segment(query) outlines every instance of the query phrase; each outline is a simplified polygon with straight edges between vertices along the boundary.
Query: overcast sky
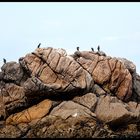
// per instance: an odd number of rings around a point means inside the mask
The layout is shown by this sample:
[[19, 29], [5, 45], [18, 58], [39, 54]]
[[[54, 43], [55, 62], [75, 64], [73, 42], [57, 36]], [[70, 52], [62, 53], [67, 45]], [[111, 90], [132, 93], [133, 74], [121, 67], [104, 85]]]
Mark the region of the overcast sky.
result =
[[81, 50], [90, 50], [91, 46], [96, 50], [97, 46], [100, 45], [102, 51], [106, 52], [106, 54], [115, 57], [123, 57], [133, 61], [137, 68], [137, 71], [140, 75], [140, 63], [139, 59], [140, 53], [140, 2], [134, 2], [136, 3], [128, 2], [120, 2], [115, 3], [103, 2], [63, 2], [33, 2], [27, 3], [15, 2], [7, 3], [9, 2], [2, 3], [1, 1], [0, 6], [0, 65], [4, 64], [3, 63], [3, 58], [5, 58], [9, 61], [18, 61], [19, 58], [33, 51], [39, 43], [42, 43], [41, 47], [45, 47], [64, 48], [70, 54], [75, 51], [77, 46], [79, 46]]

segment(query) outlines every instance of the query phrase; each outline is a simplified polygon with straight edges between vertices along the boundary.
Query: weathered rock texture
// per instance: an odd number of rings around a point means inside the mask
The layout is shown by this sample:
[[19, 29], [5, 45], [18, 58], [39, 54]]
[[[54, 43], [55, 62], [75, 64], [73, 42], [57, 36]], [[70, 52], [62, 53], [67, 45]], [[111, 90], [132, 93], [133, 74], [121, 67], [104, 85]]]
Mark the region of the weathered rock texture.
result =
[[[64, 49], [56, 49], [50, 47], [46, 48], [38, 48], [33, 52], [26, 55], [27, 56], [19, 58], [19, 63], [15, 62], [8, 62], [1, 67], [0, 78], [0, 138], [13, 137], [17, 138], [36, 137], [67, 137], [65, 138], [73, 137], [90, 137], [94, 138], [99, 137], [139, 137], [140, 135], [139, 131], [140, 117], [140, 77], [136, 72], [136, 66], [129, 60], [122, 58], [113, 58], [108, 56], [103, 52], [81, 51], [83, 52], [77, 51], [72, 55], [68, 55]], [[135, 128], [132, 131], [131, 128]]]
[[45, 99], [47, 100], [42, 101], [42, 102], [27, 109], [21, 112], [14, 114], [13, 114], [6, 119], [6, 124], [15, 124], [24, 123], [28, 123], [32, 121], [32, 120], [39, 119], [43, 117], [48, 114], [50, 107], [51, 109], [52, 101]]
[[[39, 48], [32, 53], [27, 55], [21, 60], [20, 59], [20, 64], [29, 72], [31, 76], [34, 76], [44, 84], [48, 90], [52, 89], [55, 93], [63, 92], [66, 94], [71, 93], [69, 94], [74, 94], [71, 92], [75, 92], [78, 90], [82, 92], [87, 92], [92, 91], [95, 82], [100, 85], [101, 85], [103, 89], [107, 92], [114, 94], [119, 98], [126, 101], [131, 97], [132, 93], [132, 77], [129, 71], [119, 60], [112, 58], [103, 56], [99, 56], [98, 54], [91, 52], [86, 51], [82, 52], [79, 52], [78, 58], [74, 59], [71, 57], [59, 52], [56, 49], [48, 48], [45, 49]], [[27, 85], [25, 85], [24, 89], [28, 90], [28, 89], [33, 92], [30, 88], [31, 86], [27, 87]], [[37, 89], [33, 88], [33, 90], [37, 91]], [[40, 89], [43, 90], [44, 87]]]

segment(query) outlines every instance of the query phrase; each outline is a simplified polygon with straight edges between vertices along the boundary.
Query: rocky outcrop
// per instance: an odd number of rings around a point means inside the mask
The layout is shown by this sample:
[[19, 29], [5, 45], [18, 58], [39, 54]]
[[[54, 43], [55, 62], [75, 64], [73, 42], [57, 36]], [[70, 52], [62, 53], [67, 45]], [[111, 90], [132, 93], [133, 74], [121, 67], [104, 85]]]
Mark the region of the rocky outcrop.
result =
[[[27, 56], [19, 58], [19, 63], [15, 62], [7, 62], [1, 67], [0, 78], [0, 137], [14, 137], [18, 138], [31, 137], [87, 137], [115, 137], [120, 136], [125, 137], [129, 136], [130, 126], [135, 126], [134, 134], [131, 136], [139, 136], [140, 110], [140, 92], [139, 88], [140, 84], [140, 77], [136, 72], [136, 66], [129, 60], [122, 58], [113, 58], [108, 56], [103, 52], [81, 51], [83, 52], [77, 51], [72, 55], [68, 55], [64, 49], [56, 49], [50, 47], [46, 48], [38, 48], [33, 52], [26, 55]], [[125, 125], [124, 131], [126, 131], [126, 135], [120, 132]], [[116, 133], [114, 127], [118, 129]]]
[[[120, 99], [125, 101], [129, 100], [132, 94], [132, 77], [128, 69], [118, 60], [117, 59], [104, 56], [101, 56], [95, 53], [86, 51], [82, 52], [79, 52], [77, 58], [69, 56], [60, 52], [55, 49], [51, 48], [41, 49], [43, 48], [38, 48], [32, 53], [27, 55], [19, 61], [22, 67], [25, 68], [32, 77], [35, 76], [37, 79], [41, 81], [44, 86], [45, 83], [46, 88], [51, 89], [51, 93], [52, 95], [52, 91], [57, 94], [60, 92], [73, 94], [73, 92], [77, 92], [77, 90], [81, 92], [87, 92], [92, 91], [95, 82], [100, 85], [101, 85], [104, 90], [109, 93], [114, 94]], [[34, 86], [33, 88], [26, 83], [24, 87], [29, 93], [28, 88], [33, 94]], [[77, 55], [77, 53], [74, 54]], [[35, 92], [37, 92], [36, 89]]]

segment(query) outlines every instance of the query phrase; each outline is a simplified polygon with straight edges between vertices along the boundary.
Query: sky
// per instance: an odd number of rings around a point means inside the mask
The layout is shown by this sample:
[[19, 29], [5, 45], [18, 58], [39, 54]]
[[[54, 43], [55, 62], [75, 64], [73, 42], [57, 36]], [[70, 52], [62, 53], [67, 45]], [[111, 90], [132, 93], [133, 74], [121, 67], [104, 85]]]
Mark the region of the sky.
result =
[[18, 62], [18, 59], [35, 50], [38, 44], [41, 43], [41, 47], [47, 47], [62, 48], [66, 50], [68, 54], [72, 54], [76, 51], [76, 47], [79, 46], [81, 51], [90, 50], [92, 46], [96, 51], [99, 44], [102, 50], [108, 55], [112, 57], [119, 57], [126, 58], [134, 63], [136, 66], [137, 73], [140, 73], [140, 60], [139, 62], [140, 50], [140, 2], [75, 2], [10, 2], [0, 2], [0, 66], [4, 65], [3, 64], [3, 58], [6, 58], [7, 62], [12, 61]]

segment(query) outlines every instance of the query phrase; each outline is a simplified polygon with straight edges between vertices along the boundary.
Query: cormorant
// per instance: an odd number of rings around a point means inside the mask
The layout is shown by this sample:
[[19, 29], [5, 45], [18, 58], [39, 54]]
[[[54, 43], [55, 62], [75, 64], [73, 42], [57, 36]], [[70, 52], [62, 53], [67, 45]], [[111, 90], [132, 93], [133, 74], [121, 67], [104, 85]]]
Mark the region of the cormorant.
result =
[[97, 49], [99, 50], [97, 51], [100, 51], [100, 47], [99, 44]]
[[91, 49], [94, 53], [94, 48], [92, 48]]
[[79, 51], [79, 47], [77, 47], [77, 51]]
[[36, 47], [39, 48], [40, 48], [41, 43], [38, 43], [40, 44]]
[[4, 57], [3, 59], [4, 65], [6, 63], [6, 59]]

